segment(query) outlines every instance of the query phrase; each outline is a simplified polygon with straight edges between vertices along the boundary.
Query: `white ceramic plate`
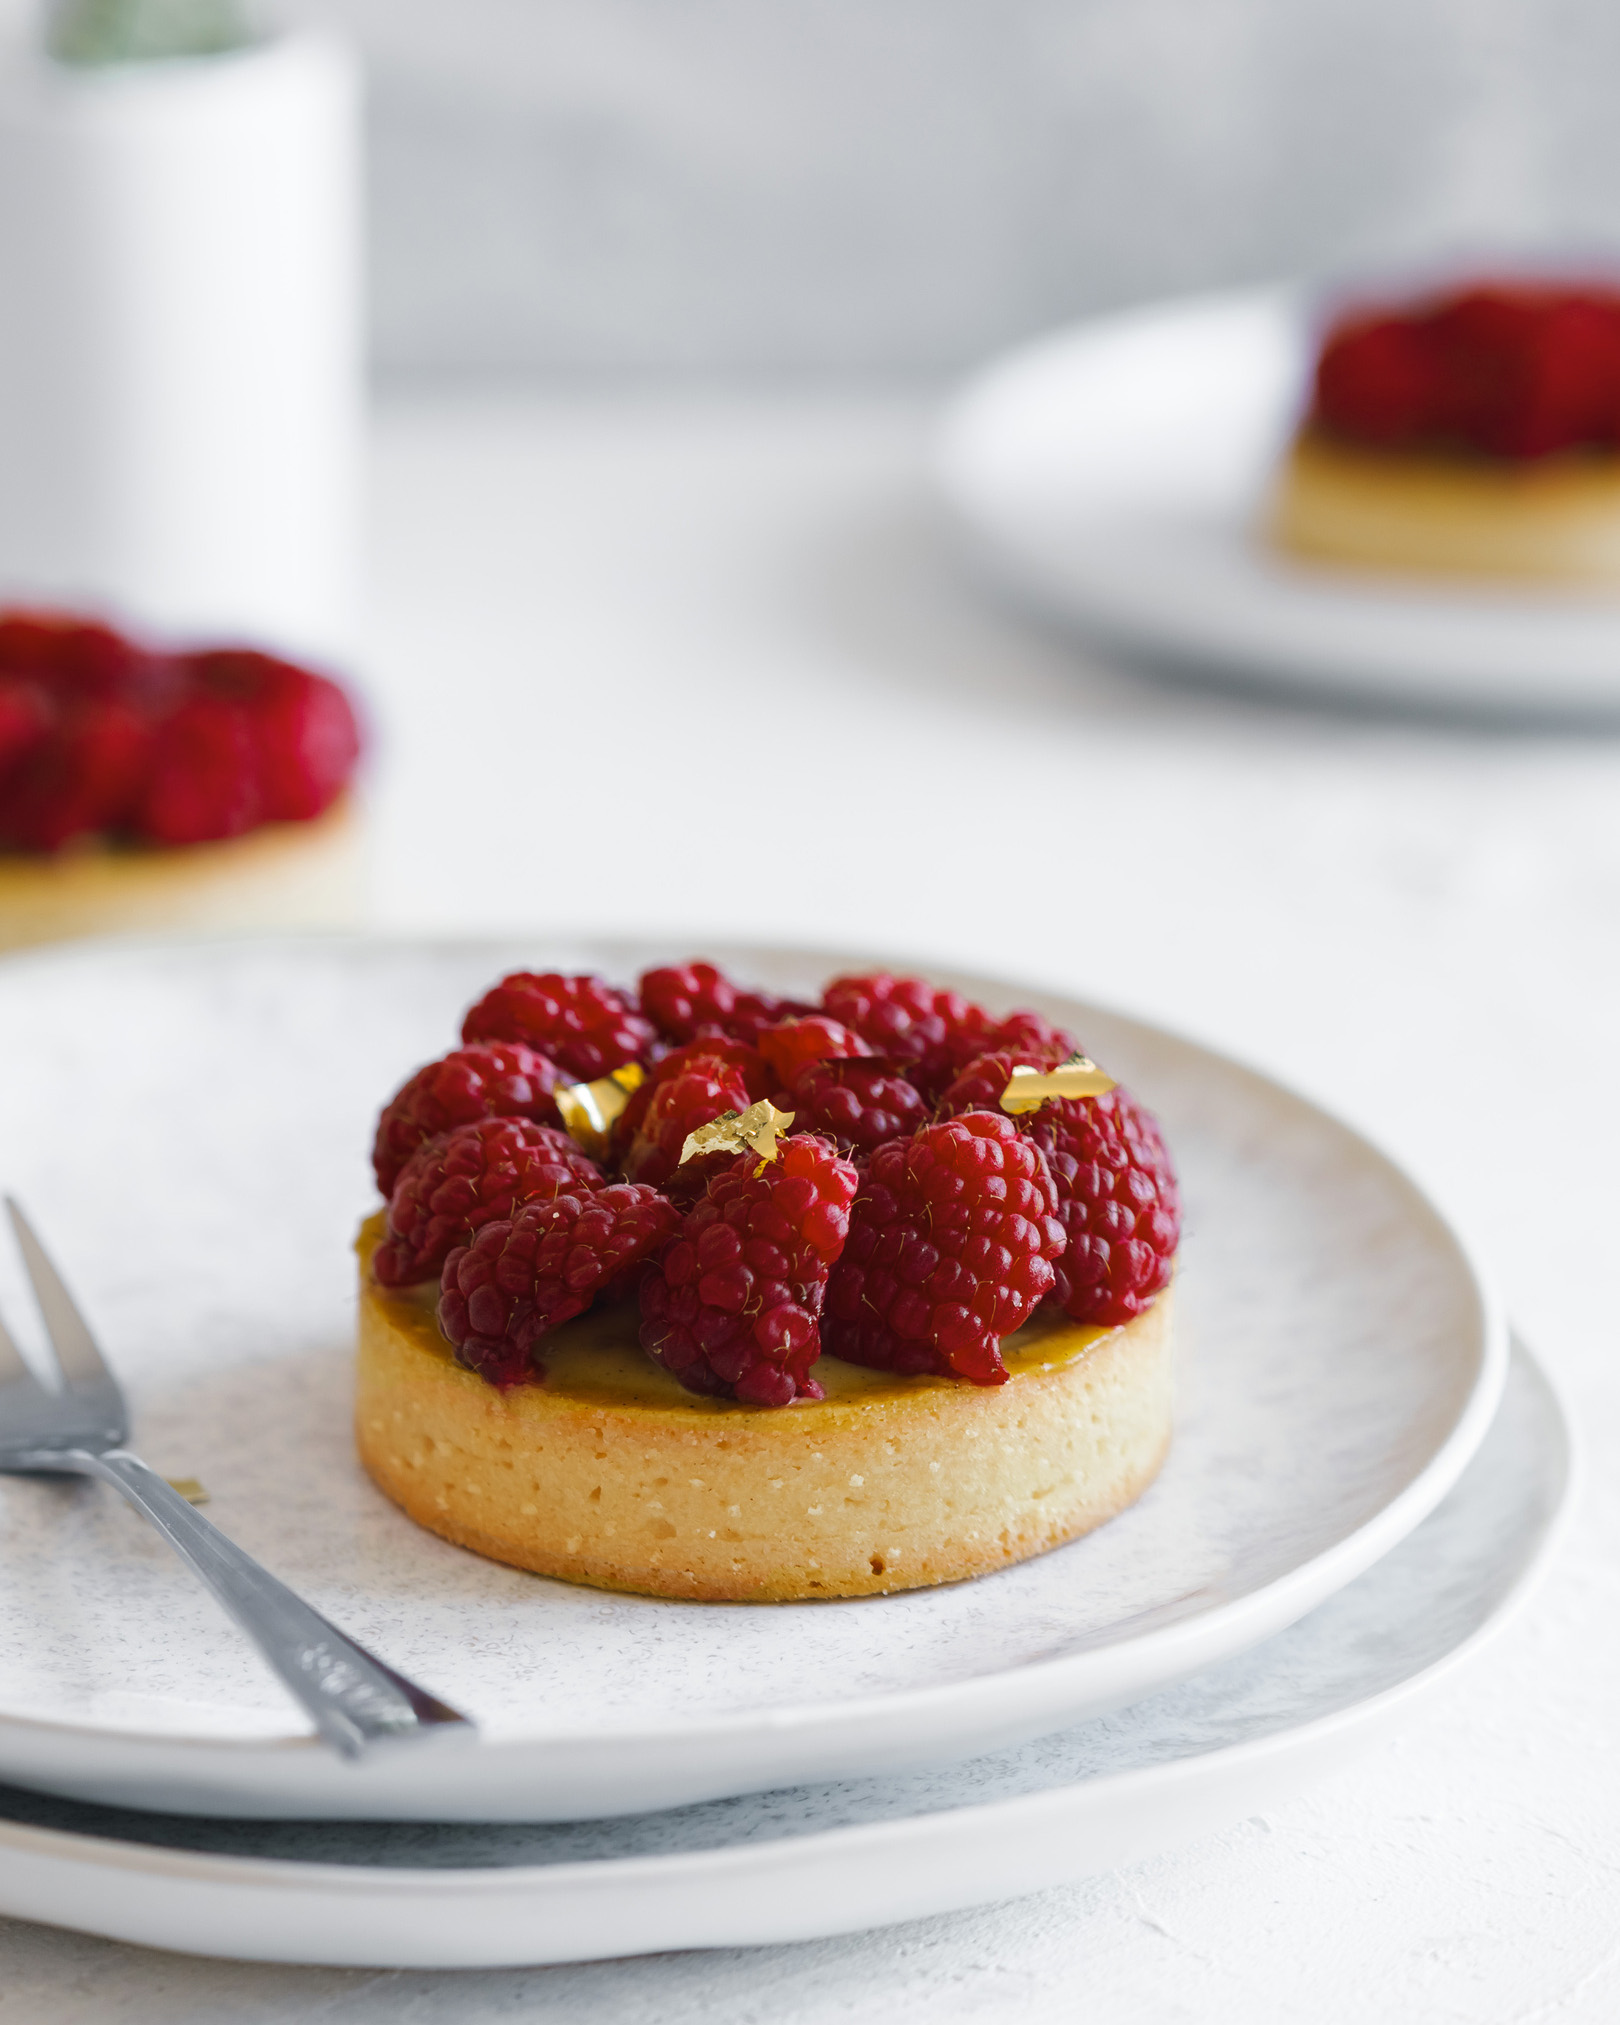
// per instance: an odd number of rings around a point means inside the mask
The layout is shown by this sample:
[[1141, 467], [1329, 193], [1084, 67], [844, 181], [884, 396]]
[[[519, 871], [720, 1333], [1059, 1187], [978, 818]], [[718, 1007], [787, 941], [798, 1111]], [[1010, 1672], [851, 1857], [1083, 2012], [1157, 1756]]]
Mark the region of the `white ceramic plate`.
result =
[[[6, 1171], [80, 1294], [133, 1395], [138, 1445], [165, 1473], [201, 1477], [220, 1525], [361, 1639], [479, 1719], [479, 1745], [397, 1750], [354, 1768], [312, 1741], [275, 1680], [148, 1529], [94, 1485], [0, 1481], [0, 1778], [68, 1794], [204, 1813], [435, 1819], [562, 1819], [642, 1810], [812, 1779], [860, 1776], [1001, 1746], [1130, 1701], [1272, 1635], [1364, 1570], [1416, 1526], [1457, 1478], [1490, 1423], [1505, 1366], [1505, 1335], [1492, 1299], [1446, 1221], [1390, 1161], [1335, 1120], [1255, 1073], [1133, 1020], [1041, 994], [982, 986], [991, 1004], [1030, 1002], [1069, 1023], [1161, 1113], [1186, 1184], [1179, 1430], [1163, 1477], [1137, 1507], [1084, 1541], [991, 1578], [905, 1596], [798, 1606], [714, 1606], [623, 1597], [541, 1580], [481, 1560], [419, 1531], [372, 1488], [353, 1460], [349, 1422], [353, 1227], [372, 1200], [365, 1161], [375, 1109], [407, 1072], [451, 1043], [462, 1007], [504, 968], [525, 960], [628, 977], [669, 951], [621, 947], [317, 942], [81, 948], [0, 966], [0, 1065], [0, 1123]], [[719, 951], [721, 960], [768, 985], [813, 990], [840, 960], [788, 952]], [[0, 1261], [0, 1304], [20, 1324], [27, 1307], [8, 1257]]]
[[1287, 292], [1252, 292], [1191, 300], [1088, 323], [1016, 352], [975, 379], [949, 410], [938, 448], [937, 475], [947, 506], [997, 580], [1044, 613], [1131, 657], [1180, 670], [1313, 692], [1520, 712], [1611, 713], [1620, 709], [1620, 603], [1592, 594], [1424, 584], [1291, 562], [1268, 551], [1256, 531], [1273, 470], [1297, 418], [1310, 361], [1311, 319], [1303, 299]]
[[755, 1795], [667, 1813], [561, 1826], [441, 1827], [211, 1821], [138, 1814], [0, 1790], [0, 1911], [168, 1948], [253, 1959], [407, 1967], [502, 1966], [684, 1948], [790, 1941], [870, 1927], [1050, 1886], [1141, 1858], [1260, 1809], [1384, 1735], [1425, 1691], [1502, 1624], [1543, 1562], [1570, 1484], [1568, 1442], [1559, 1407], [1535, 1364], [1520, 1351], [1487, 1444], [1438, 1511], [1376, 1567], [1287, 1633], [1122, 1713], [1019, 1748], [924, 1773]]

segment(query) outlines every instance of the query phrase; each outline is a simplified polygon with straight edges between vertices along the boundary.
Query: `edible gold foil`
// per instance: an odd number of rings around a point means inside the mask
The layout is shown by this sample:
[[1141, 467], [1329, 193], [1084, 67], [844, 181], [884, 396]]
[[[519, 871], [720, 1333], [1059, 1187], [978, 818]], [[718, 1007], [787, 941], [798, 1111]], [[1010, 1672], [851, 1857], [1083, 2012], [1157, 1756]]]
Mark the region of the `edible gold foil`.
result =
[[1115, 1080], [1100, 1068], [1088, 1057], [1078, 1052], [1052, 1070], [1044, 1072], [1026, 1064], [1015, 1067], [1000, 1100], [1001, 1109], [1011, 1116], [1037, 1111], [1043, 1103], [1056, 1098], [1079, 1098], [1104, 1094], [1117, 1086]]
[[193, 1477], [165, 1478], [171, 1488], [188, 1503], [194, 1506], [199, 1506], [210, 1502], [208, 1491], [200, 1481]]
[[625, 1109], [631, 1095], [645, 1080], [646, 1072], [640, 1064], [632, 1062], [621, 1065], [607, 1076], [588, 1082], [557, 1086], [552, 1093], [567, 1132], [593, 1159], [604, 1160], [609, 1154], [612, 1126]]
[[778, 1151], [778, 1135], [787, 1133], [796, 1114], [778, 1109], [766, 1098], [741, 1111], [728, 1112], [689, 1134], [682, 1148], [681, 1164], [699, 1155], [719, 1151], [739, 1153], [746, 1149], [754, 1151], [767, 1161], [775, 1161]]

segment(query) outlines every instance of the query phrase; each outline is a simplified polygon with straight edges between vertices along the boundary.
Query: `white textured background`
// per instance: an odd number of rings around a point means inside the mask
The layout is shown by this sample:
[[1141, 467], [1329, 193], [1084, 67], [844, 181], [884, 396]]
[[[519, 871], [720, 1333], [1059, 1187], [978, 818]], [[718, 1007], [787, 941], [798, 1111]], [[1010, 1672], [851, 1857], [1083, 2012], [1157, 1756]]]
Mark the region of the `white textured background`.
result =
[[1614, 247], [1620, 231], [1620, 10], [1602, 0], [267, 0], [280, 13], [348, 25], [372, 63], [376, 356], [389, 372], [936, 371], [1085, 309], [1215, 283], [1508, 245]]

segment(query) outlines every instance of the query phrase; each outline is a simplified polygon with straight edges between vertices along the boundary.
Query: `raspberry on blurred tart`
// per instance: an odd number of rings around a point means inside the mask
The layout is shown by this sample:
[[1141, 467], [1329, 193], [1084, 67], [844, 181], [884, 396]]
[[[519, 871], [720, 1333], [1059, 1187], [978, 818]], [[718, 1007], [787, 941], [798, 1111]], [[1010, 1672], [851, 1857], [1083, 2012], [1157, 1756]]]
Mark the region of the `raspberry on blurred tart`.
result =
[[1360, 308], [1335, 321], [1319, 347], [1309, 411], [1282, 468], [1270, 507], [1269, 535], [1281, 549], [1303, 558], [1372, 570], [1608, 588], [1620, 585], [1620, 289], [1533, 283], [1484, 283], [1402, 305]]
[[478, 1552], [548, 1575], [643, 1593], [758, 1602], [872, 1593], [976, 1576], [1077, 1537], [1133, 1502], [1155, 1477], [1169, 1441], [1171, 1281], [1181, 1222], [1175, 1174], [1152, 1116], [1036, 1013], [997, 1017], [957, 995], [884, 973], [833, 979], [816, 1006], [743, 990], [708, 963], [649, 971], [633, 994], [597, 978], [518, 973], [501, 981], [467, 1014], [460, 1048], [415, 1073], [382, 1111], [374, 1158], [388, 1207], [363, 1227], [357, 1440], [377, 1484], [419, 1523]]
[[159, 654], [93, 619], [49, 612], [0, 610], [0, 948], [106, 931], [209, 927], [321, 925], [352, 919], [358, 901], [358, 839], [345, 796], [361, 748], [354, 709], [339, 685], [307, 668], [246, 648]]

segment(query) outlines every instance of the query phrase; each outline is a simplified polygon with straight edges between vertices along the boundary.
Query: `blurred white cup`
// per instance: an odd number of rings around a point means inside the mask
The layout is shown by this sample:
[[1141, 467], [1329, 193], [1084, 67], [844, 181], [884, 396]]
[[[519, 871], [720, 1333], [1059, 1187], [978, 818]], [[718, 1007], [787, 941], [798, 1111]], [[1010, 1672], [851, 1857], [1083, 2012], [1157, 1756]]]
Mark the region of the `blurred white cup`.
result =
[[293, 34], [227, 54], [76, 69], [15, 49], [0, 66], [0, 596], [83, 602], [179, 636], [247, 637], [321, 656], [342, 656], [353, 644], [362, 391], [359, 74], [344, 46], [319, 34]]

